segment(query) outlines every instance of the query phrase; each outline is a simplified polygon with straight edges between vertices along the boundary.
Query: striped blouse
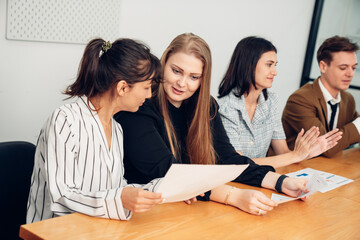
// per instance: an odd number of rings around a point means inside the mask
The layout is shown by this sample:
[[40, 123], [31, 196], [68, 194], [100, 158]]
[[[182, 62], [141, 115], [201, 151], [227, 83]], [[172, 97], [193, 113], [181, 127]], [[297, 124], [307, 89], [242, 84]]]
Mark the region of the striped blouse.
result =
[[[127, 220], [131, 218], [132, 212], [122, 207], [121, 197], [122, 189], [127, 186], [139, 187], [154, 192], [160, 179], [156, 179], [145, 185], [133, 184], [127, 184], [124, 174], [123, 157], [123, 132], [121, 126], [113, 118], [112, 125], [112, 138], [110, 151], [107, 143], [105, 133], [97, 113], [89, 108], [86, 97], [81, 97], [76, 102], [62, 106], [54, 111], [40, 132], [37, 144], [27, 210], [27, 223], [38, 221], [75, 212], [79, 212], [92, 216], [114, 219]], [[92, 109], [94, 108], [89, 101]]]

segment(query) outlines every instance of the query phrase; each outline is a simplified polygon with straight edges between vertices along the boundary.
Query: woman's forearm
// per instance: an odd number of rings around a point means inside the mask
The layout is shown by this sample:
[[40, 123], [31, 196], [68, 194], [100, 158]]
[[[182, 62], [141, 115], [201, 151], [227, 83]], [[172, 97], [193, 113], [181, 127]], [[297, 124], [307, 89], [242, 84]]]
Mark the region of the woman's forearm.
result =
[[281, 175], [277, 173], [273, 172], [268, 172], [265, 176], [261, 184], [262, 187], [270, 189], [275, 190], [275, 186], [278, 179]]
[[268, 157], [262, 158], [258, 158], [252, 159], [256, 164], [261, 165], [269, 165], [275, 168], [278, 168], [292, 164], [300, 161], [303, 160], [303, 159], [292, 151], [290, 151], [290, 152], [279, 155]]
[[229, 185], [224, 185], [226, 184], [219, 186], [211, 190], [210, 200], [222, 203], [225, 203], [225, 200], [227, 200], [227, 205], [229, 202], [230, 198], [232, 198], [232, 192], [229, 191], [231, 191], [233, 187]]

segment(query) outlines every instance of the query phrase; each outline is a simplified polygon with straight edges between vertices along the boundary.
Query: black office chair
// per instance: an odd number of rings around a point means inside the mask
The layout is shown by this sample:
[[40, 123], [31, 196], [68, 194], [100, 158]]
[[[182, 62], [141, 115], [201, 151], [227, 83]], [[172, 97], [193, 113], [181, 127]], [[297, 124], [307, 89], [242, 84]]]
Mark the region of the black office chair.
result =
[[0, 143], [0, 204], [2, 216], [2, 222], [5, 222], [4, 228], [1, 232], [1, 239], [19, 239], [19, 226], [26, 223], [26, 217], [27, 203], [31, 181], [31, 177], [34, 163], [35, 145], [28, 142], [16, 141], [14, 142], [4, 142]]

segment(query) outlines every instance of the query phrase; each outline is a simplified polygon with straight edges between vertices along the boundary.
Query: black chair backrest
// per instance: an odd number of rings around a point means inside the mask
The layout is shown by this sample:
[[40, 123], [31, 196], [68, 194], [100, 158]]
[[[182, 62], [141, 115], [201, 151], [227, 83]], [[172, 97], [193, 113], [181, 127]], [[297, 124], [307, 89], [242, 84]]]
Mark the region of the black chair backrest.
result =
[[4, 229], [1, 233], [1, 239], [19, 239], [19, 226], [26, 223], [27, 202], [30, 188], [32, 171], [34, 163], [35, 145], [28, 142], [16, 141], [14, 142], [4, 142], [0, 143], [0, 204], [2, 214], [3, 222], [5, 222]]

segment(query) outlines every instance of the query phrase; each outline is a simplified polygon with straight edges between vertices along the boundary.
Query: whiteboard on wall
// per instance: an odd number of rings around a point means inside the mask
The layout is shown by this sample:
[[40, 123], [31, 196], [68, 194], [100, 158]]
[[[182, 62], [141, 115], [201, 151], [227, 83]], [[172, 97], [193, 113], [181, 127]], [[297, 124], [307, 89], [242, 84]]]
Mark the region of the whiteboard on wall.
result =
[[6, 38], [10, 40], [38, 41], [85, 44], [95, 37], [100, 37], [106, 40], [114, 41], [119, 36], [120, 26], [119, 20], [120, 4], [120, 0], [7, 0], [7, 21]]

